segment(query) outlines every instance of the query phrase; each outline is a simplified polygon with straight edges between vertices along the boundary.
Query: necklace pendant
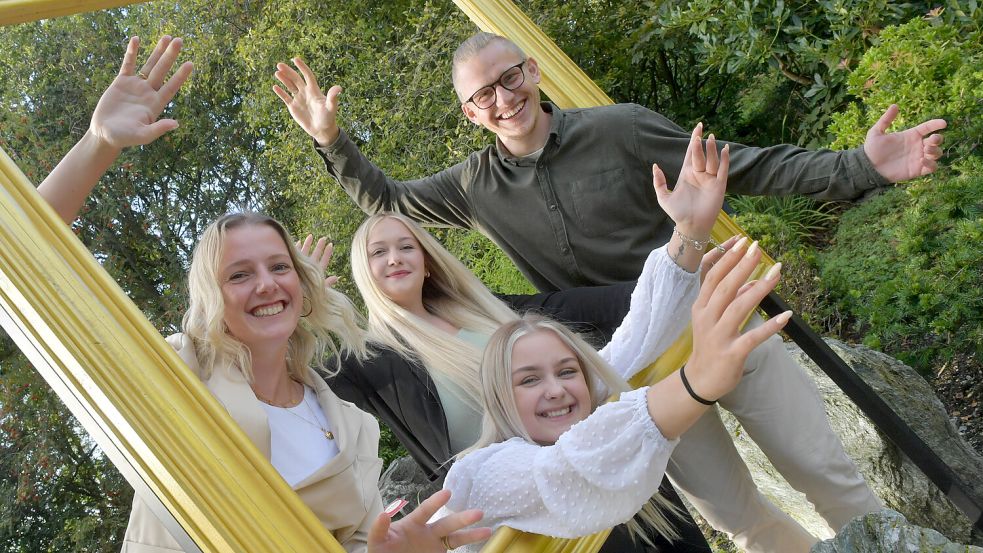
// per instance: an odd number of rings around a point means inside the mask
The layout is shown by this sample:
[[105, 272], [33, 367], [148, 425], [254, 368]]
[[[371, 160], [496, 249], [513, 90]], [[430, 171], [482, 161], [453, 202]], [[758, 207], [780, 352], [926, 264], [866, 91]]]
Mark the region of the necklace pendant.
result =
[[325, 437], [329, 440], [334, 440], [334, 434], [330, 431], [324, 431], [324, 433]]

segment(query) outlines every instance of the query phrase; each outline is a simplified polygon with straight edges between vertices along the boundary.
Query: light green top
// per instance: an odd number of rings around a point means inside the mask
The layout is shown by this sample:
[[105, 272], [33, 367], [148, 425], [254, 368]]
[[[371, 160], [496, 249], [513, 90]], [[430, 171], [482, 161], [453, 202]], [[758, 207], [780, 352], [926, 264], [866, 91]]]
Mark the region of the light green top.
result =
[[[447, 424], [452, 454], [456, 454], [474, 444], [477, 440], [480, 434], [482, 416], [480, 410], [468, 401], [466, 393], [457, 385], [445, 377], [434, 372], [429, 373], [435, 384]], [[490, 336], [462, 329], [458, 332], [457, 337], [483, 350]]]

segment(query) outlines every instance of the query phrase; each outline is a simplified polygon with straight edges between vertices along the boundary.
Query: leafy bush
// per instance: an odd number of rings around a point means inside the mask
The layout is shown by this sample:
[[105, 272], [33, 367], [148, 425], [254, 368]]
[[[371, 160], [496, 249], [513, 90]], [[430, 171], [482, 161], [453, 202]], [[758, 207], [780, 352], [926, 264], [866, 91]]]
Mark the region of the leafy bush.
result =
[[945, 135], [949, 152], [956, 159], [972, 154], [979, 155], [980, 138], [983, 134], [983, 55], [983, 44], [979, 24], [969, 20], [951, 23], [916, 19], [902, 25], [882, 31], [880, 44], [868, 50], [848, 79], [849, 92], [860, 99], [841, 113], [834, 115], [829, 131], [836, 137], [832, 147], [852, 147], [863, 142], [867, 130], [891, 103], [897, 103], [902, 109], [894, 124], [894, 128], [904, 128], [931, 118], [942, 117], [950, 123]]
[[774, 255], [781, 255], [799, 248], [817, 233], [829, 230], [836, 220], [836, 216], [831, 212], [831, 203], [818, 203], [804, 196], [771, 197], [734, 196], [727, 199], [728, 203], [737, 213], [734, 220], [768, 252]]
[[983, 253], [979, 246], [983, 236], [983, 162], [975, 160], [964, 167], [962, 177], [926, 179], [905, 189], [895, 189], [843, 214], [833, 247], [819, 257], [822, 285], [833, 294], [832, 307], [855, 317], [857, 331], [863, 334], [866, 345], [892, 353], [922, 371], [927, 371], [933, 359], [944, 358], [958, 352], [983, 354]]

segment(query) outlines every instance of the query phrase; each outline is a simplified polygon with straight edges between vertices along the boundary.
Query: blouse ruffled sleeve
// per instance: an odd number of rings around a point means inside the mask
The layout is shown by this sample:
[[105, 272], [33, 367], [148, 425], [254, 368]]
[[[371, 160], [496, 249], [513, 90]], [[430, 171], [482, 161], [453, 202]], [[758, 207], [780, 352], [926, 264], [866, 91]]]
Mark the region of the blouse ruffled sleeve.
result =
[[676, 340], [690, 322], [691, 314], [690, 310], [699, 292], [700, 279], [699, 272], [689, 273], [677, 265], [669, 256], [665, 246], [652, 251], [646, 261], [641, 275], [631, 296], [629, 312], [614, 334], [611, 341], [599, 353], [623, 378], [628, 379], [653, 362]]
[[627, 521], [657, 492], [670, 455], [678, 440], [666, 440], [649, 416], [645, 388], [623, 393], [619, 401], [600, 406], [591, 416], [575, 425], [560, 437], [554, 446], [541, 446], [516, 438], [478, 450], [457, 461], [452, 467], [443, 485], [453, 493], [447, 508], [453, 511], [475, 508], [485, 511], [481, 526], [506, 526], [523, 531], [565, 538], [585, 536]]

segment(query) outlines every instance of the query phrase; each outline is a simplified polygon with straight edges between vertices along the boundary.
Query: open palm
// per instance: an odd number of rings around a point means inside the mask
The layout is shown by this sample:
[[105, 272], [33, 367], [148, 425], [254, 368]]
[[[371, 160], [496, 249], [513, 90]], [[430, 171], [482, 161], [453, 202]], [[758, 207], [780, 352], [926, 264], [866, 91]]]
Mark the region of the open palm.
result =
[[299, 58], [293, 58], [299, 73], [285, 63], [278, 63], [275, 76], [283, 86], [274, 85], [273, 90], [283, 101], [292, 117], [305, 131], [322, 145], [329, 145], [339, 134], [336, 117], [338, 106], [338, 96], [341, 91], [341, 87], [333, 85], [326, 95], [321, 92], [316, 77], [310, 68]]
[[704, 152], [701, 123], [694, 129], [685, 156], [684, 163], [675, 187], [669, 191], [664, 173], [657, 165], [653, 165], [653, 181], [659, 205], [676, 224], [677, 228], [682, 234], [698, 239], [707, 238], [723, 202], [729, 166], [729, 147], [726, 145], [718, 157], [714, 135], [710, 135]]

